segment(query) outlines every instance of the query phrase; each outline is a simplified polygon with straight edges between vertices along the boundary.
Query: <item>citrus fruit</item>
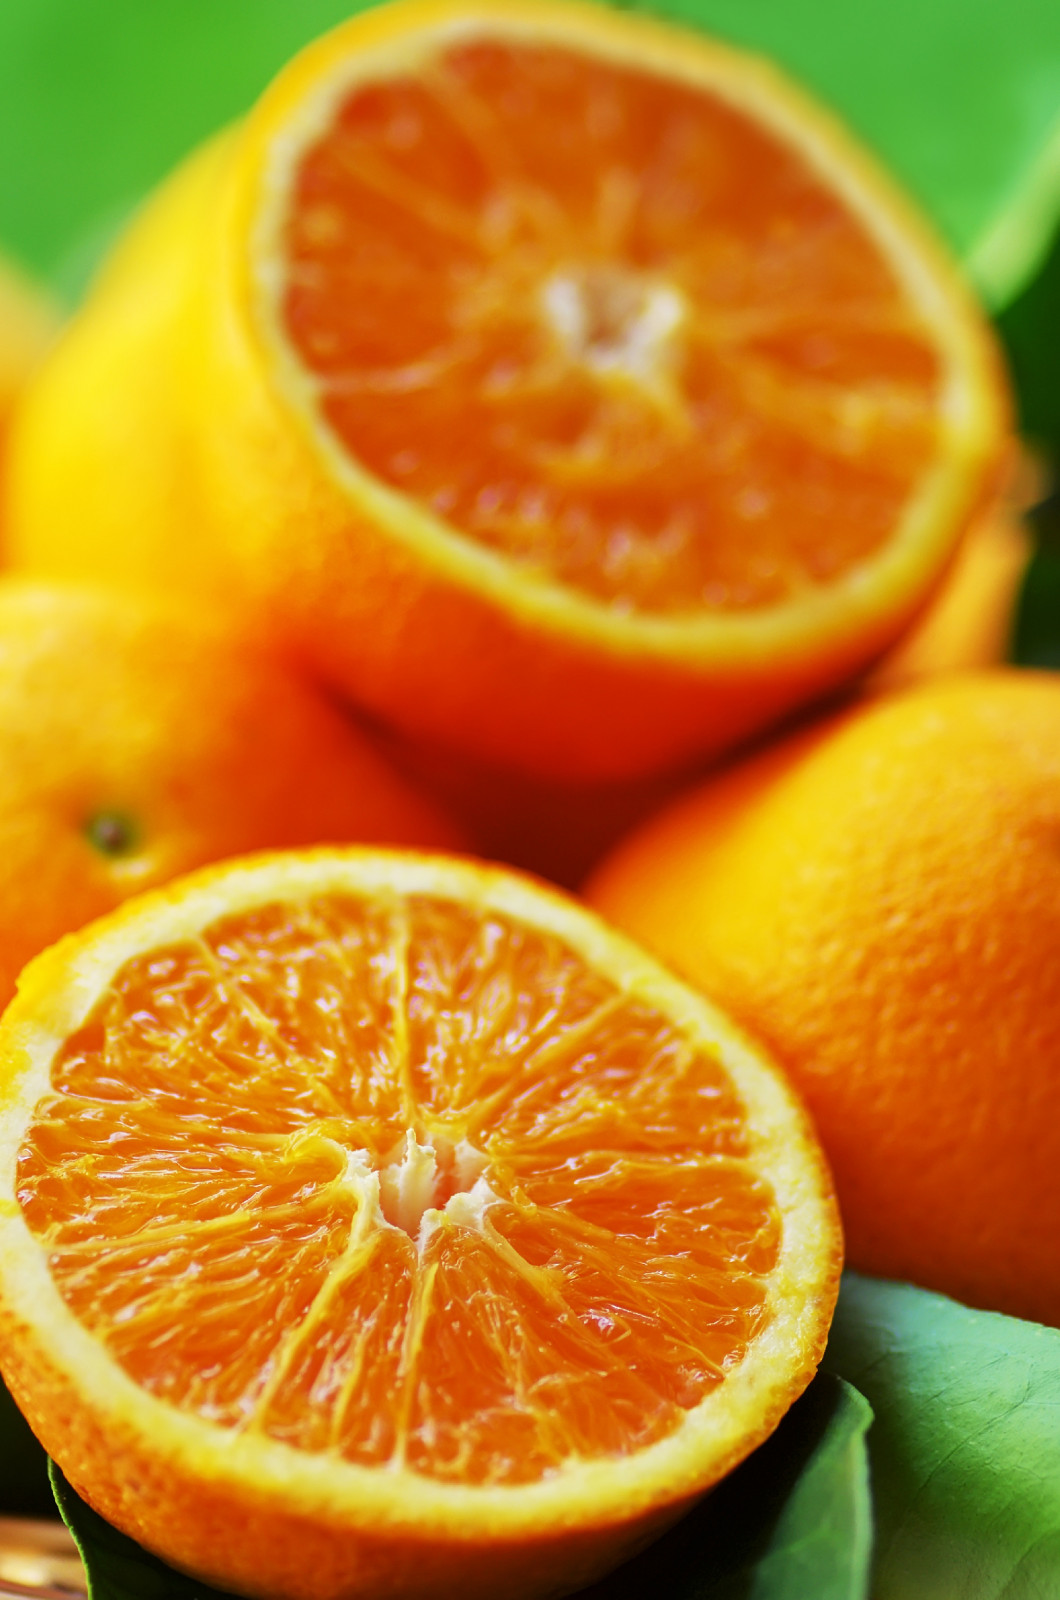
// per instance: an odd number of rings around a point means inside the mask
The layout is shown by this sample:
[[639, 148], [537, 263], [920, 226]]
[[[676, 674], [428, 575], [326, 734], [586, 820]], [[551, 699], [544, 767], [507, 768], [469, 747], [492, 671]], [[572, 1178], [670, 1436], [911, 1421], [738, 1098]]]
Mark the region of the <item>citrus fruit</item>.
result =
[[454, 858], [353, 850], [292, 853], [215, 867], [133, 902], [37, 959], [0, 1027], [3, 1066], [0, 1347], [7, 1383], [68, 1478], [105, 1516], [177, 1565], [236, 1593], [305, 1600], [558, 1594], [575, 1590], [643, 1542], [764, 1437], [808, 1380], [822, 1350], [838, 1284], [838, 1220], [813, 1133], [780, 1073], [721, 1014], [575, 902], [508, 871]]
[[[532, 0], [421, 0], [367, 10], [311, 46], [281, 74], [193, 191], [180, 181], [149, 212], [127, 256], [125, 313], [110, 287], [89, 307], [30, 409], [16, 451], [11, 533], [17, 559], [46, 571], [82, 571], [114, 558], [84, 531], [117, 515], [107, 488], [142, 430], [150, 515], [114, 534], [145, 581], [185, 559], [176, 529], [195, 524], [183, 578], [248, 610], [338, 686], [403, 731], [538, 777], [588, 781], [633, 776], [721, 748], [875, 659], [915, 613], [993, 485], [1007, 427], [1005, 386], [992, 339], [956, 273], [917, 215], [844, 130], [769, 66], [705, 38], [607, 8]], [[142, 313], [151, 329], [111, 367], [107, 419], [92, 415], [111, 325]], [[180, 442], [181, 486], [174, 496], [156, 440], [164, 432]]]
[[833, 1167], [852, 1264], [868, 1272], [913, 1281], [981, 1306], [1060, 1325], [1060, 1080], [1055, 1063], [1060, 1024], [1060, 678], [1000, 669], [933, 680], [811, 728], [728, 769], [677, 802], [619, 847], [588, 887], [591, 901], [715, 996], [769, 1044], [802, 1091]]
[[6, 258], [0, 255], [0, 452], [3, 448], [7, 429], [14, 403], [30, 373], [41, 358], [55, 331], [57, 314], [48, 297]]
[[134, 893], [208, 861], [261, 847], [360, 840], [449, 848], [462, 837], [440, 811], [397, 776], [340, 711], [273, 661], [223, 633], [193, 624], [155, 603], [10, 579], [0, 585], [0, 1005], [6, 1004], [23, 963], [52, 941]]
[[[220, 548], [190, 487], [191, 457], [173, 409], [183, 342], [170, 336], [188, 287], [204, 198], [211, 190], [231, 136], [221, 135], [197, 150], [143, 210], [105, 264], [90, 294], [87, 310], [70, 318], [23, 398], [12, 427], [5, 511], [0, 518], [9, 565], [41, 576], [188, 597], [197, 610], [222, 610], [238, 590], [239, 574], [225, 570]], [[255, 629], [245, 605], [237, 621], [248, 637]]]
[[981, 518], [969, 532], [945, 580], [921, 617], [872, 673], [868, 682], [873, 690], [895, 689], [939, 673], [987, 668], [1002, 664], [1009, 659], [1018, 593], [1032, 553], [1033, 541], [1026, 524], [1010, 511], [995, 510]]

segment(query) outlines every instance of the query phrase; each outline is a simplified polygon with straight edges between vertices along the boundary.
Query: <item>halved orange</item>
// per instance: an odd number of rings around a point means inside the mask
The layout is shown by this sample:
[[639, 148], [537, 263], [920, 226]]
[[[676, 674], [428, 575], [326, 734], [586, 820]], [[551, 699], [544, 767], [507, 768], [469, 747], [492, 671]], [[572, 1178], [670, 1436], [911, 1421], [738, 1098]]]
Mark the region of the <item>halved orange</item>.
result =
[[[840, 126], [767, 65], [702, 37], [607, 8], [550, 0], [413, 0], [365, 12], [311, 46], [276, 80], [233, 141], [192, 229], [184, 212], [125, 295], [145, 307], [177, 254], [194, 255], [184, 307], [158, 312], [172, 363], [172, 431], [181, 443], [181, 517], [207, 529], [227, 586], [331, 680], [404, 731], [535, 774], [584, 779], [630, 775], [720, 748], [874, 659], [917, 610], [991, 486], [1008, 423], [1005, 387], [991, 336], [954, 269], [910, 206]], [[44, 403], [28, 436], [16, 503], [15, 540], [22, 559], [93, 564], [81, 533], [61, 525], [62, 460], [120, 460], [85, 400], [78, 408]], [[183, 543], [171, 499], [159, 491], [141, 566], [162, 569]], [[158, 352], [149, 340], [108, 401], [135, 419]], [[113, 297], [94, 314], [118, 319]]]
[[0, 1029], [4, 1089], [0, 1133], [0, 1349], [6, 1381], [69, 1479], [105, 1516], [180, 1567], [236, 1593], [294, 1600], [559, 1594], [577, 1589], [644, 1542], [761, 1440], [808, 1381], [822, 1350], [837, 1290], [841, 1238], [828, 1178], [808, 1124], [780, 1074], [723, 1016], [581, 906], [514, 873], [454, 859], [357, 850], [264, 857], [211, 869], [128, 905], [35, 961]]

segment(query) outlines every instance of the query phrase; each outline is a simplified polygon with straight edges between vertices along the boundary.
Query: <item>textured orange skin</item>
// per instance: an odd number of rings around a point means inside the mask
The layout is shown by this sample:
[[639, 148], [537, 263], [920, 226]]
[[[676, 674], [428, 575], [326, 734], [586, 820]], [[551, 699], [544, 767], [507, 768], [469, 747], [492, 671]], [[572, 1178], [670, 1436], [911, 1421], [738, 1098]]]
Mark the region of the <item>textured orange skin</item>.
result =
[[[424, 738], [504, 768], [551, 780], [589, 782], [639, 776], [719, 753], [791, 709], [820, 695], [878, 658], [920, 608], [946, 556], [858, 619], [839, 620], [813, 638], [751, 661], [693, 659], [629, 641], [628, 647], [528, 613], [474, 588], [367, 515], [332, 476], [309, 431], [283, 398], [253, 313], [253, 269], [247, 245], [255, 224], [261, 154], [323, 70], [390, 23], [383, 8], [356, 18], [306, 51], [281, 77], [217, 160], [199, 161], [196, 180], [178, 177], [139, 224], [122, 257], [37, 386], [15, 444], [10, 514], [11, 554], [16, 564], [47, 575], [93, 575], [124, 583], [174, 584], [239, 610], [245, 624], [276, 638], [335, 686], [414, 739]], [[990, 491], [1006, 422], [1004, 387], [986, 331], [980, 356], [996, 438], [970, 468], [962, 504], [951, 506], [953, 541]], [[438, 6], [406, 6], [403, 27], [438, 15]], [[640, 26], [602, 10], [596, 24], [601, 30]], [[97, 406], [100, 380], [106, 382], [107, 407]]]
[[1060, 965], [1060, 679], [1000, 670], [936, 680], [810, 729], [722, 773], [665, 811], [621, 846], [588, 885], [589, 901], [695, 981], [772, 1046], [811, 1108], [835, 1175], [852, 1266], [888, 1277], [905, 1278], [984, 1307], [1060, 1325]]
[[[25, 961], [50, 943], [133, 894], [206, 862], [260, 848], [338, 841], [373, 841], [446, 848], [459, 847], [461, 835], [441, 811], [400, 778], [342, 713], [272, 660], [244, 644], [132, 599], [8, 580], [0, 588], [0, 927], [0, 1004], [6, 1004]], [[89, 842], [84, 825], [100, 810], [129, 817], [141, 841], [126, 855], [107, 856]]]

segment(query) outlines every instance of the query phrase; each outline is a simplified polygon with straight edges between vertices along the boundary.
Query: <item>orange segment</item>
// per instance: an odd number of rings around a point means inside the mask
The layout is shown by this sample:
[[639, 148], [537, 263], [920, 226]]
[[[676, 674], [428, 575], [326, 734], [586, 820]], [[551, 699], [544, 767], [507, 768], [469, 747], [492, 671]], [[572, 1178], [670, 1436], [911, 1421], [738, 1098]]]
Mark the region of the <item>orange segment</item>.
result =
[[327, 122], [293, 164], [277, 253], [274, 306], [286, 338], [311, 376], [314, 409], [342, 449], [376, 476], [519, 566], [600, 600], [653, 613], [761, 609], [832, 581], [879, 552], [939, 449], [939, 407], [946, 374], [936, 335], [871, 226], [805, 157], [713, 85], [682, 82], [566, 44], [543, 44], [500, 38], [428, 37], [405, 70], [351, 64], [354, 86], [331, 85]]
[[[0, 1032], [12, 1084], [7, 1097], [8, 1201], [0, 1225], [4, 1370], [66, 1475], [107, 1515], [180, 1565], [240, 1593], [324, 1597], [381, 1593], [363, 1573], [367, 1545], [391, 1539], [388, 1594], [543, 1592], [569, 1567], [576, 1588], [718, 1477], [769, 1431], [814, 1370], [834, 1300], [839, 1248], [834, 1209], [813, 1140], [782, 1082], [724, 1019], [573, 903], [499, 870], [439, 859], [345, 851], [216, 869], [108, 919], [36, 963]], [[219, 1553], [200, 1529], [205, 1501], [249, 1515], [256, 1537]], [[306, 1567], [295, 1516], [308, 1516], [328, 1555]], [[130, 1441], [103, 1470], [94, 1438]], [[174, 1484], [145, 1496], [135, 1484], [163, 1472]], [[55, 1410], [64, 1387], [74, 1405], [75, 1424]]]

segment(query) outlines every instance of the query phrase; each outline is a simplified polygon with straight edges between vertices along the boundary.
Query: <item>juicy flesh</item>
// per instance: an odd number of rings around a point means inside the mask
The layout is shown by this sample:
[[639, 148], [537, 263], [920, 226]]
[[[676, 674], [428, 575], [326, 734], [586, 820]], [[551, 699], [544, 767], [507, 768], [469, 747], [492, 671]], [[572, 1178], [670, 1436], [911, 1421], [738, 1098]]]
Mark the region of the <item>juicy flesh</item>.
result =
[[740, 1359], [765, 1323], [767, 1279], [778, 1258], [780, 1227], [774, 1196], [749, 1163], [744, 1110], [721, 1066], [656, 1010], [625, 995], [560, 941], [507, 919], [427, 896], [381, 903], [330, 893], [225, 918], [194, 939], [130, 960], [52, 1065], [52, 1092], [37, 1105], [19, 1157], [18, 1200], [67, 1304], [142, 1388], [210, 1421], [367, 1465], [397, 1464], [437, 1479], [479, 1483], [533, 1481], [578, 1458], [630, 1452], [668, 1435]]
[[465, 535], [529, 571], [619, 608], [663, 614], [767, 608], [827, 585], [883, 548], [936, 451], [941, 372], [936, 344], [867, 229], [796, 152], [710, 92], [556, 46], [486, 40], [446, 45], [408, 75], [351, 88], [294, 168], [281, 241], [282, 289], [273, 311], [310, 382], [318, 418], [353, 459]]

